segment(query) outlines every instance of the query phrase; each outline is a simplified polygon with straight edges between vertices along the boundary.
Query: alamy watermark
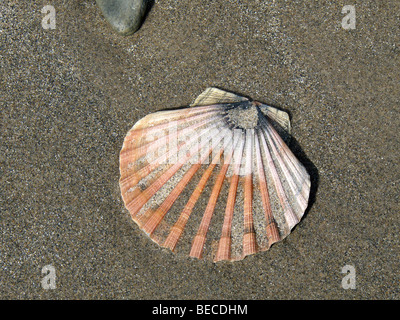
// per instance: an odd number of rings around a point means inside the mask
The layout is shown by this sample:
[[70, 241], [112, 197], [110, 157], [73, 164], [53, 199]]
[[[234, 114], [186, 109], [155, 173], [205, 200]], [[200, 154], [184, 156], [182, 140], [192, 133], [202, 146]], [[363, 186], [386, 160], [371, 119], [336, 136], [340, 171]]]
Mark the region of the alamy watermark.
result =
[[151, 130], [142, 136], [138, 136], [137, 141], [141, 141], [138, 147], [142, 153], [140, 157], [149, 164], [154, 163], [173, 165], [178, 164], [188, 164], [192, 165], [197, 164], [232, 164], [233, 169], [236, 165], [236, 174], [244, 176], [257, 169], [249, 166], [243, 157], [249, 154], [254, 157], [253, 151], [256, 144], [261, 151], [260, 156], [270, 152], [267, 146], [270, 137], [262, 134], [258, 135], [254, 129], [232, 129], [224, 128], [222, 129], [216, 126], [211, 126], [207, 129], [198, 129], [194, 135], [192, 127], [190, 130], [184, 129], [179, 130], [177, 122], [171, 122], [162, 130]]
[[55, 29], [56, 27], [56, 12], [54, 6], [50, 5], [46, 5], [41, 9], [41, 13], [45, 15], [42, 20], [42, 27], [45, 29]]
[[342, 268], [341, 273], [346, 274], [346, 275], [347, 276], [343, 277], [342, 282], [341, 284], [343, 289], [356, 289], [356, 271], [354, 266], [350, 265], [346, 265]]
[[52, 289], [56, 289], [56, 269], [51, 265], [47, 265], [43, 267], [41, 271], [45, 276], [42, 278], [41, 283], [43, 289], [47, 290]]
[[356, 27], [356, 13], [355, 6], [353, 5], [345, 5], [342, 9], [342, 13], [347, 15], [342, 19], [342, 20], [341, 24], [343, 29], [355, 29]]

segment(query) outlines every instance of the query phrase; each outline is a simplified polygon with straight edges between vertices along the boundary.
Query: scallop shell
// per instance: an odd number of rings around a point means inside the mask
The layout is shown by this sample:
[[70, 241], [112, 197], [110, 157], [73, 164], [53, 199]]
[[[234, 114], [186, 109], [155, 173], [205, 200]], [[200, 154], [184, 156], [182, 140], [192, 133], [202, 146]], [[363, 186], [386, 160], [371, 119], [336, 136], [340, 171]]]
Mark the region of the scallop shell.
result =
[[310, 178], [306, 170], [284, 142], [290, 135], [290, 123], [288, 114], [270, 106], [215, 88], [207, 88], [190, 107], [153, 113], [139, 120], [126, 136], [120, 155], [120, 186], [123, 200], [132, 218], [145, 233], [160, 246], [197, 258], [207, 257], [215, 261], [228, 260], [240, 260], [249, 255], [269, 249], [272, 244], [285, 238], [302, 217], [307, 207], [310, 189]]

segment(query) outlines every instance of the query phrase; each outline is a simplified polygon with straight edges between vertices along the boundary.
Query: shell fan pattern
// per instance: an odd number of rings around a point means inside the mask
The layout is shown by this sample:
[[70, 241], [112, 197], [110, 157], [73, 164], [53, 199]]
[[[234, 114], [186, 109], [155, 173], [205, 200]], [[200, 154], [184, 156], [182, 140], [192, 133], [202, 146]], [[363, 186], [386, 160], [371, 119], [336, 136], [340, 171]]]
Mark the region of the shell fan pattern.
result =
[[190, 107], [157, 112], [146, 116], [136, 123], [126, 136], [120, 155], [120, 186], [123, 200], [133, 220], [156, 243], [173, 251], [197, 258], [209, 258], [216, 262], [223, 260], [235, 261], [260, 251], [268, 250], [272, 244], [285, 238], [302, 217], [307, 207], [310, 190], [310, 178], [305, 168], [293, 154], [284, 141], [290, 137], [290, 121], [287, 113], [267, 105], [215, 88], [207, 88]]

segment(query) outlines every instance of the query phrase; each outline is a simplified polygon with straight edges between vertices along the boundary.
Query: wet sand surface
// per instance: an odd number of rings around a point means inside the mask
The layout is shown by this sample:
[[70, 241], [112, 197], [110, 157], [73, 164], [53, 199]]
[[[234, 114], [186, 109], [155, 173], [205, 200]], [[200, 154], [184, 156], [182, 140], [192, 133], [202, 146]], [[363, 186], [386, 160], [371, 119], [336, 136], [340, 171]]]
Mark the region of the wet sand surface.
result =
[[[400, 42], [400, 2], [388, 1], [356, 3], [356, 29], [347, 31], [341, 27], [343, 1], [320, 1], [306, 4], [302, 1], [156, 1], [141, 29], [131, 37], [121, 37], [112, 31], [94, 1], [51, 1], [56, 10], [56, 29], [43, 30], [41, 9], [48, 2], [5, 1], [0, 4], [0, 104], [1, 110], [0, 179], [1, 244], [0, 251], [0, 297], [6, 299], [399, 299], [399, 202], [400, 180], [399, 162]], [[306, 215], [290, 235], [269, 250], [237, 262], [215, 264], [183, 257], [162, 249], [148, 239], [130, 219], [123, 205], [119, 189], [119, 152], [126, 134], [136, 121], [151, 112], [190, 104], [208, 86], [216, 86], [281, 108], [290, 112], [294, 139], [291, 147], [308, 169], [313, 183], [312, 199]], [[42, 268], [51, 264], [56, 270], [56, 289], [44, 290], [41, 285]], [[346, 265], [354, 266], [356, 274], [356, 289], [343, 290], [341, 270]]]

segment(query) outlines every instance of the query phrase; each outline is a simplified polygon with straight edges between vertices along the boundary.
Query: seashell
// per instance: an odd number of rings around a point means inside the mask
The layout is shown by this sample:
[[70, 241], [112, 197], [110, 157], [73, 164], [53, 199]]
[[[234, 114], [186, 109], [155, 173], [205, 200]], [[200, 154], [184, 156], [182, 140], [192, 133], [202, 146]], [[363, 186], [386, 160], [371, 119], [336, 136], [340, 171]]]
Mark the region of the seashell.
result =
[[260, 251], [268, 250], [272, 244], [285, 238], [302, 217], [307, 207], [310, 190], [310, 177], [306, 170], [284, 142], [290, 137], [290, 121], [287, 113], [267, 105], [215, 88], [207, 88], [190, 107], [153, 113], [139, 120], [127, 134], [120, 155], [120, 186], [123, 200], [132, 218], [143, 231], [160, 246], [197, 258], [207, 257], [217, 261], [226, 260], [235, 261]]

